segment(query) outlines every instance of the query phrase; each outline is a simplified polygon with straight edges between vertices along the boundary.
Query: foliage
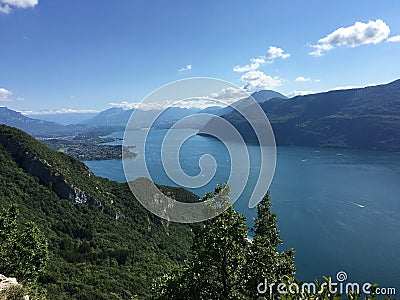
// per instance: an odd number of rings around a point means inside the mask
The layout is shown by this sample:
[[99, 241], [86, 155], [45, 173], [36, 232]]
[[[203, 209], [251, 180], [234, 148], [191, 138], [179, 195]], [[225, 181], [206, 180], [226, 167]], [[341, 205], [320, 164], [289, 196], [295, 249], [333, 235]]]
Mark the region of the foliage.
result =
[[[45, 235], [48, 241], [49, 260], [44, 272], [38, 277], [38, 283], [47, 290], [47, 299], [129, 299], [133, 297], [142, 299], [150, 297], [150, 287], [153, 279], [171, 270], [178, 264], [187, 259], [193, 235], [192, 231], [196, 226], [167, 223], [145, 210], [133, 196], [127, 184], [116, 183], [93, 175], [84, 164], [66, 155], [52, 151], [19, 130], [0, 125], [0, 142], [14, 141], [24, 149], [24, 155], [34, 158], [44, 160], [51, 166], [52, 170], [80, 189], [90, 194], [103, 203], [109, 203], [115, 211], [121, 212], [122, 217], [117, 220], [103, 213], [99, 208], [75, 203], [58, 197], [49, 186], [43, 184], [21, 168], [19, 160], [14, 157], [0, 144], [0, 208], [8, 207], [14, 203], [18, 205], [20, 212], [21, 223], [32, 221]], [[161, 186], [163, 192], [173, 196], [176, 200], [186, 202], [197, 201], [198, 197], [187, 190]]]
[[19, 227], [17, 219], [19, 213], [16, 206], [12, 204], [4, 213], [0, 214], [0, 273], [15, 277], [22, 281], [36, 281], [43, 271], [46, 265], [48, 258], [48, 247], [46, 238], [40, 229], [33, 222], [28, 222]]
[[[275, 279], [294, 274], [293, 250], [286, 252], [279, 253], [276, 248], [282, 241], [276, 226], [276, 215], [271, 212], [269, 194], [267, 194], [258, 206], [258, 214], [254, 228], [255, 237], [253, 241], [247, 236], [248, 230], [244, 217], [235, 211], [231, 204], [222, 214], [205, 223], [196, 233], [192, 247], [192, 257], [179, 269], [170, 275], [166, 275], [155, 282], [156, 299], [248, 299], [257, 298], [257, 285], [267, 277]], [[203, 200], [213, 197], [218, 197], [218, 193], [226, 191], [226, 187], [219, 186], [213, 194], [208, 193]]]
[[285, 276], [294, 276], [295, 272], [294, 257], [294, 249], [278, 253], [277, 248], [282, 242], [277, 225], [276, 214], [271, 211], [270, 193], [268, 191], [257, 207], [257, 218], [254, 219], [254, 227], [250, 230], [255, 234], [253, 240], [248, 249], [245, 271], [248, 275], [248, 279], [245, 283], [246, 294], [253, 299], [258, 297], [257, 285], [265, 280], [270, 283], [275, 282], [281, 282]]
[[[271, 299], [294, 300], [339, 300], [344, 298], [339, 292], [331, 293], [328, 288], [332, 283], [332, 278], [323, 277], [322, 281], [315, 280], [315, 291], [308, 286], [302, 291], [302, 282], [295, 280], [294, 249], [280, 252], [276, 249], [282, 242], [277, 226], [276, 215], [272, 211], [269, 191], [257, 206], [257, 216], [254, 220], [254, 226], [251, 230], [254, 234], [254, 239], [249, 241], [244, 217], [236, 212], [231, 206], [223, 213], [205, 224], [195, 232], [195, 236], [192, 247], [192, 256], [179, 268], [156, 279], [153, 285], [154, 299]], [[373, 285], [371, 294], [363, 297], [355, 292], [351, 292], [346, 296], [351, 300], [363, 299], [368, 300], [378, 299], [375, 293], [377, 286]], [[203, 200], [207, 200], [226, 190], [226, 187], [219, 186], [214, 193], [207, 193]], [[278, 283], [284, 285], [283, 289], [278, 290]], [[387, 295], [384, 299], [391, 299]], [[276, 284], [270, 287], [271, 282]], [[297, 293], [295, 287], [299, 287]], [[287, 291], [286, 295], [281, 291]]]

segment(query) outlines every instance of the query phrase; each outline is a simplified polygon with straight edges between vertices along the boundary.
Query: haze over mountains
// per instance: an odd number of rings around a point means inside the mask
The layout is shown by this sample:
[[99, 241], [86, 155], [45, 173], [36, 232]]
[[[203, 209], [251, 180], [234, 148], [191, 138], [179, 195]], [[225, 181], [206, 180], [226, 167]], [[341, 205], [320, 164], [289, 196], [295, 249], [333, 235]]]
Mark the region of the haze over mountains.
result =
[[[252, 94], [253, 98], [259, 103], [271, 122], [278, 145], [292, 145], [357, 148], [400, 151], [400, 79], [388, 84], [355, 89], [332, 91], [288, 98], [281, 94], [273, 91], [260, 91]], [[248, 99], [244, 98], [239, 100], [230, 107], [222, 107], [213, 106], [205, 109], [172, 107], [165, 110], [135, 111], [137, 121], [133, 129], [143, 127], [151, 120], [158, 116], [157, 121], [153, 124], [153, 128], [169, 128], [176, 122], [188, 116], [201, 113], [211, 115], [201, 118], [194, 118], [184, 126], [204, 130], [213, 125], [213, 116], [220, 116], [232, 123], [241, 133], [247, 142], [256, 142], [254, 134], [248, 123], [233, 108], [250, 111], [255, 108], [250, 105]], [[78, 124], [65, 126], [57, 123], [29, 118], [19, 113], [3, 107], [0, 111], [0, 123], [19, 128], [35, 136], [72, 133], [79, 131], [92, 130], [96, 128], [107, 128], [115, 131], [124, 129], [134, 109], [110, 108], [85, 121]]]

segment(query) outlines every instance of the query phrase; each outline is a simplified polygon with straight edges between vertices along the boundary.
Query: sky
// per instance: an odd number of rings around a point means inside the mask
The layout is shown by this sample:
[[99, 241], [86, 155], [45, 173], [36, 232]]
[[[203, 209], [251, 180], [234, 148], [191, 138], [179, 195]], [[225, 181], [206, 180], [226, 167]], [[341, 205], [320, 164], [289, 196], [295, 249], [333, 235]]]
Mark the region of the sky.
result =
[[290, 96], [347, 87], [358, 87], [390, 82], [400, 78], [400, 1], [300, 1], [284, 0], [276, 1], [240, 0], [236, 1], [214, 0], [191, 1], [139, 0], [97, 1], [81, 0], [0, 0], [0, 105], [21, 111], [81, 112], [100, 111], [112, 106], [129, 107], [138, 102], [154, 90], [170, 82], [191, 77], [212, 77], [226, 80], [251, 92], [263, 89], [271, 89]]

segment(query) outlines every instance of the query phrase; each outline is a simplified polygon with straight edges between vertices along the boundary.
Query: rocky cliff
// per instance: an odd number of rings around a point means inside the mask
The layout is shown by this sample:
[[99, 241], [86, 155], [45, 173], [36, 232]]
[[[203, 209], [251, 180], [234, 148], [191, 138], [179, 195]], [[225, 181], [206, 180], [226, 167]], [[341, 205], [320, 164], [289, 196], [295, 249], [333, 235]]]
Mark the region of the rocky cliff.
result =
[[[114, 209], [98, 200], [88, 193], [75, 186], [66, 180], [63, 175], [55, 171], [50, 164], [44, 159], [38, 157], [16, 141], [9, 137], [0, 135], [0, 144], [7, 150], [22, 169], [38, 179], [41, 184], [48, 187], [57, 194], [60, 198], [69, 200], [75, 203], [98, 207], [101, 211], [117, 219], [121, 216], [121, 213], [114, 211]], [[86, 166], [86, 174], [88, 177], [92, 176], [90, 171]]]

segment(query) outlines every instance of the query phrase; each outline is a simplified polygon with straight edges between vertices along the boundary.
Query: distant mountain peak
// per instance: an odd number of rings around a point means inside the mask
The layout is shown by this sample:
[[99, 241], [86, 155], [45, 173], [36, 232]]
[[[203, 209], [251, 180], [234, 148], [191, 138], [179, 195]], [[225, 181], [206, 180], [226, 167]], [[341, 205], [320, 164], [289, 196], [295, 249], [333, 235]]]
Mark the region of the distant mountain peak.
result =
[[[261, 91], [253, 92], [251, 96], [258, 102], [263, 102], [269, 100], [273, 98], [278, 98], [287, 99], [288, 97], [278, 92], [271, 90], [259, 90]], [[259, 101], [260, 100], [262, 101]]]

